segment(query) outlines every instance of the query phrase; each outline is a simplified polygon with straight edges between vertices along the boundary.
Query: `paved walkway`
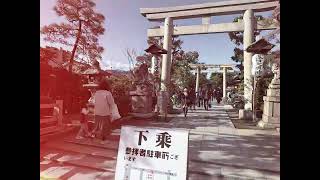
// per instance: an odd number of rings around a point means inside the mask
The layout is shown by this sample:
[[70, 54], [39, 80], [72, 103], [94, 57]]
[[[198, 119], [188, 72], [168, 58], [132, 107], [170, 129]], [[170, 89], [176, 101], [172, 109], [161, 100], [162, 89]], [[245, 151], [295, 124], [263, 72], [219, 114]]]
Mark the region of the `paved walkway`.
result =
[[[256, 130], [236, 129], [232, 123], [226, 112], [227, 106], [214, 105], [210, 111], [200, 110], [193, 112], [189, 112], [188, 117], [185, 119], [182, 114], [175, 115], [170, 122], [140, 121], [132, 121], [125, 123], [129, 125], [144, 126], [150, 126], [174, 128], [185, 128], [190, 130], [189, 141], [189, 165], [188, 170], [189, 180], [240, 179], [280, 179], [280, 134], [274, 130]], [[93, 140], [89, 139], [81, 140], [74, 140], [73, 135], [62, 140], [53, 141], [42, 146], [40, 156], [42, 157], [40, 173], [42, 177], [59, 177], [63, 179], [113, 179], [115, 167], [120, 130], [118, 129], [113, 131], [113, 136], [103, 145], [97, 143]]]

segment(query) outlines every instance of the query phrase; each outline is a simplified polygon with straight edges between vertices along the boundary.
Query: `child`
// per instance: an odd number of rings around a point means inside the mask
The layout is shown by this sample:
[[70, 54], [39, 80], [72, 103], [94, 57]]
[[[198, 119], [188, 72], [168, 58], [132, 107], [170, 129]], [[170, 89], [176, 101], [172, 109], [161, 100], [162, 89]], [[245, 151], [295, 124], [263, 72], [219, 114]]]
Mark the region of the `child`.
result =
[[81, 105], [80, 122], [81, 126], [79, 131], [76, 137], [76, 139], [81, 139], [85, 138], [83, 137], [83, 133], [85, 137], [89, 137], [91, 136], [88, 129], [88, 121], [87, 116], [89, 113], [88, 105], [87, 103], [88, 101], [84, 99], [86, 99], [89, 97], [86, 97], [82, 100]]

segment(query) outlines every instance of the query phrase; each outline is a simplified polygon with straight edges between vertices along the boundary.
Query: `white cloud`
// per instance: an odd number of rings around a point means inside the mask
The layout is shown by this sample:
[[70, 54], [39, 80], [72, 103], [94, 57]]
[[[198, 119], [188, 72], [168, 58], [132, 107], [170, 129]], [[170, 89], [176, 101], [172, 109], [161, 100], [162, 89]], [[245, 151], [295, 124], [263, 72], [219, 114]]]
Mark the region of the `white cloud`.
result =
[[101, 66], [102, 66], [101, 68], [105, 70], [107, 69], [111, 69], [111, 66], [113, 70], [125, 70], [125, 71], [129, 70], [129, 65], [128, 63], [116, 62], [112, 62], [112, 67], [109, 61], [109, 63], [102, 62]]

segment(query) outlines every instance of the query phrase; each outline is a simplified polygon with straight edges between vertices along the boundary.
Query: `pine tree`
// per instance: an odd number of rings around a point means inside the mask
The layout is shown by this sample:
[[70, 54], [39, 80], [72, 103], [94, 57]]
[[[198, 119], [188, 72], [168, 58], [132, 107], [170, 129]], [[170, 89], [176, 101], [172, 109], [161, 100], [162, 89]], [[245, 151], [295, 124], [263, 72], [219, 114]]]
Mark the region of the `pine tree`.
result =
[[42, 27], [40, 32], [44, 36], [44, 40], [54, 43], [57, 43], [72, 47], [71, 56], [69, 62], [69, 71], [72, 72], [72, 68], [73, 62], [75, 58], [80, 58], [86, 62], [91, 63], [97, 60], [101, 59], [101, 54], [104, 49], [99, 45], [98, 38], [99, 35], [103, 35], [105, 30], [103, 24], [105, 17], [101, 14], [94, 11], [95, 3], [91, 0], [58, 0], [54, 8], [54, 9], [58, 16], [64, 17], [66, 21], [59, 24], [55, 23]]

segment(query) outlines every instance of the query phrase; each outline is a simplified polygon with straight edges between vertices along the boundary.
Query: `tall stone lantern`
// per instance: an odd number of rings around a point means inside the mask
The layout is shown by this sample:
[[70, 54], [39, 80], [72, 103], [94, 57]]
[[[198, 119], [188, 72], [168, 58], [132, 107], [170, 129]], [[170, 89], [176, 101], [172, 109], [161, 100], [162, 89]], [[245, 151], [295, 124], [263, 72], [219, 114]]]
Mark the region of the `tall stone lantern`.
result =
[[[258, 122], [258, 126], [262, 128], [280, 128], [280, 65], [278, 62], [274, 62], [272, 66], [272, 71], [274, 75], [273, 79], [269, 85], [267, 92], [267, 96], [263, 96], [264, 103], [264, 107], [263, 111], [262, 120]], [[251, 52], [262, 55], [263, 56], [269, 52], [274, 46], [267, 41], [263, 38], [262, 38], [257, 41], [248, 47], [246, 51]]]
[[[157, 92], [157, 105], [159, 108], [160, 112], [164, 112], [164, 120], [166, 120], [167, 112], [168, 114], [169, 98], [169, 94], [166, 89], [165, 91], [161, 90], [159, 90], [161, 91]], [[162, 54], [167, 54], [167, 50], [164, 49], [157, 44], [153, 43], [151, 43], [147, 49], [145, 51], [153, 55], [153, 60], [157, 59], [158, 57], [159, 59]], [[155, 63], [152, 63], [152, 69], [156, 68], [154, 67]], [[161, 71], [166, 73], [170, 70], [163, 70]], [[161, 76], [165, 75], [162, 72]], [[169, 82], [164, 82], [167, 83]], [[164, 68], [163, 66], [162, 68]]]

